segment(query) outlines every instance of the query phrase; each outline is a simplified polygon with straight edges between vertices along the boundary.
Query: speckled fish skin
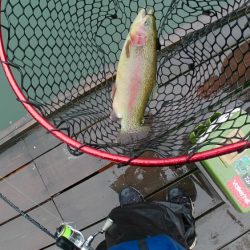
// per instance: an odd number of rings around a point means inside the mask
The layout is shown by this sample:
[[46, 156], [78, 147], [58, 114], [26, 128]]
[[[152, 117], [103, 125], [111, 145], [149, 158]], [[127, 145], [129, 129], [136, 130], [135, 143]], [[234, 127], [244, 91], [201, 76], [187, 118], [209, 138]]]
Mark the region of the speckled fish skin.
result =
[[147, 15], [145, 9], [142, 9], [131, 26], [130, 31], [127, 37], [122, 50], [118, 66], [116, 81], [111, 93], [111, 97], [113, 100], [113, 109], [109, 118], [114, 121], [121, 120], [121, 130], [117, 138], [117, 143], [129, 144], [146, 137], [150, 129], [146, 126], [141, 125], [144, 115], [145, 109], [156, 80], [157, 57], [156, 42], [157, 36], [155, 19], [153, 15], [154, 11], [150, 10]]

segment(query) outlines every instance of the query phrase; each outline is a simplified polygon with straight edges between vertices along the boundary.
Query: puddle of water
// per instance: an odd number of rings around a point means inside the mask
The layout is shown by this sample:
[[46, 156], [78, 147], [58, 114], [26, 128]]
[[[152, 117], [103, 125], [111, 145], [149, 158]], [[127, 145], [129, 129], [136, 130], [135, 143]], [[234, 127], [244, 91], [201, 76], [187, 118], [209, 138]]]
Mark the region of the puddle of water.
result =
[[[125, 186], [132, 186], [141, 192], [145, 196], [150, 194], [170, 182], [181, 176], [192, 169], [192, 165], [188, 165], [190, 166], [185, 166], [176, 170], [174, 167], [140, 167], [132, 166], [124, 167], [119, 169], [115, 168], [113, 172], [113, 180], [109, 183], [113, 183], [109, 186], [118, 193]], [[161, 157], [153, 152], [147, 151], [140, 158], [154, 158], [156, 159]]]

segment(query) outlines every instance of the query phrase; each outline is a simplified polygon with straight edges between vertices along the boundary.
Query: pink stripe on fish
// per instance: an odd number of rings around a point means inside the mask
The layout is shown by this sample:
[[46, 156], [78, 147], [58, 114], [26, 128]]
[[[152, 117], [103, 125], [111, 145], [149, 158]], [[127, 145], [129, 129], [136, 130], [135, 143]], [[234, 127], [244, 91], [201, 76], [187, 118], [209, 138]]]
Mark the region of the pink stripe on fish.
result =
[[[133, 116], [134, 107], [136, 99], [138, 96], [139, 91], [140, 87], [142, 70], [142, 54], [139, 54], [136, 61], [135, 68], [132, 70], [135, 72], [131, 79], [131, 85], [129, 101], [128, 110], [129, 110], [129, 114]], [[131, 121], [129, 122], [132, 122], [132, 119], [128, 119]], [[133, 124], [129, 124], [131, 125]]]

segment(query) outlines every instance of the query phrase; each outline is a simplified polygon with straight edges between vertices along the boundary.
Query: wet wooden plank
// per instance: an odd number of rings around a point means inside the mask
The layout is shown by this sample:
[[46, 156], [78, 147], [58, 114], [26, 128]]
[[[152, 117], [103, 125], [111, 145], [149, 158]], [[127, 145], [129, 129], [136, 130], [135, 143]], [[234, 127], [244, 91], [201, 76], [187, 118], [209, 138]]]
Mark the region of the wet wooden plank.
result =
[[29, 152], [33, 159], [37, 158], [38, 157], [48, 151], [60, 144], [62, 143], [60, 140], [53, 135], [49, 133], [45, 133], [47, 132], [47, 130], [40, 126], [37, 126], [32, 132], [30, 135], [23, 139], [28, 148]]
[[[30, 153], [34, 159], [42, 155], [47, 152], [63, 143], [63, 142], [58, 139], [53, 135], [49, 133], [41, 126], [37, 126], [24, 140], [28, 148]], [[85, 140], [88, 141], [88, 136], [91, 136], [92, 138], [96, 138], [97, 134], [101, 132], [96, 128], [100, 127], [100, 122], [97, 120], [103, 120], [101, 116], [98, 118], [89, 116], [85, 116], [79, 113], [80, 111], [76, 114], [82, 121], [80, 124], [76, 122], [71, 125], [75, 128], [70, 127], [70, 129], [76, 133], [83, 131], [82, 134], [84, 134]], [[86, 100], [84, 100], [84, 103], [81, 103], [81, 109], [85, 110], [89, 110], [92, 105], [93, 100], [98, 101], [102, 101], [98, 95], [96, 96], [96, 92], [90, 94]], [[100, 94], [102, 97], [109, 98], [103, 94], [106, 93], [106, 89], [98, 90], [98, 94]], [[71, 112], [76, 113], [75, 109], [71, 107], [67, 112], [69, 113]], [[101, 107], [103, 108], [96, 110], [92, 110], [96, 112], [100, 112], [100, 111], [105, 108]], [[109, 118], [105, 118], [104, 120], [110, 120]], [[66, 123], [62, 127], [66, 128]], [[102, 126], [106, 126], [103, 123], [104, 121], [102, 122]], [[108, 142], [111, 142], [110, 137]], [[87, 129], [84, 131], [82, 130]]]
[[[10, 221], [9, 223], [5, 224], [0, 227], [0, 233], [1, 235], [0, 240], [1, 250], [19, 249], [32, 250], [41, 248], [45, 245], [48, 245], [54, 243], [54, 239], [49, 236], [35, 226], [30, 222], [23, 217], [19, 217], [14, 220]], [[28, 213], [30, 217], [37, 221], [52, 233], [54, 233], [56, 228], [60, 223], [61, 218], [52, 201], [51, 201], [43, 205], [43, 207], [46, 211], [41, 208], [40, 207]], [[57, 218], [53, 217], [56, 216]]]
[[[7, 178], [5, 182], [3, 179], [0, 183], [0, 192], [21, 209], [25, 211], [50, 198], [50, 196], [40, 176], [39, 172], [38, 172], [34, 163], [32, 163], [18, 171]], [[0, 224], [19, 214], [12, 208], [2, 200], [0, 200], [1, 213], [0, 214]], [[24, 193], [27, 197], [23, 196]], [[34, 202], [30, 201], [31, 198]], [[23, 194], [19, 193], [22, 192]], [[29, 197], [30, 199], [26, 198]]]
[[22, 140], [18, 142], [18, 143], [11, 147], [5, 150], [4, 152], [0, 153], [0, 166], [1, 164], [0, 172], [0, 176], [3, 177], [19, 168], [28, 163], [32, 160], [32, 159], [31, 155], [30, 155], [27, 147], [23, 141]]
[[144, 196], [148, 195], [170, 182], [181, 176], [194, 168], [194, 165], [189, 165], [177, 170], [173, 168], [151, 168], [130, 166], [118, 169], [116, 165], [89, 179], [82, 183], [54, 198], [55, 203], [63, 217], [67, 221], [78, 221], [77, 228], [80, 229], [84, 228], [106, 217], [113, 208], [119, 205], [118, 197], [118, 193], [123, 186], [131, 185], [141, 191]]
[[218, 195], [214, 189], [204, 176], [199, 170], [196, 170], [196, 171], [164, 189], [148, 198], [147, 201], [167, 200], [166, 199], [166, 195], [170, 189], [174, 186], [176, 186], [184, 190], [185, 190], [192, 200], [194, 204], [195, 210], [194, 218], [195, 216], [195, 218], [201, 215], [205, 212], [219, 204], [223, 202], [219, 195]]
[[227, 204], [223, 204], [223, 205], [217, 208], [208, 214], [201, 218], [196, 221], [196, 228], [198, 235], [198, 240], [196, 248], [200, 250], [205, 250], [209, 249], [212, 250], [219, 249], [226, 245], [229, 242], [233, 240], [238, 238], [239, 235], [241, 235], [250, 230], [250, 218], [249, 214], [242, 214], [236, 211], [232, 206]]
[[109, 164], [110, 162], [86, 154], [76, 157], [70, 154], [65, 144], [62, 144], [44, 155], [34, 160], [41, 176], [51, 196], [52, 195], [60, 191], [90, 175]]
[[250, 232], [249, 232], [245, 234], [234, 241], [228, 245], [222, 248], [221, 250], [236, 250], [234, 249], [241, 250], [246, 250], [250, 249]]
[[12, 124], [1, 132], [0, 141], [0, 147], [4, 146], [8, 141], [13, 140], [18, 137], [19, 137], [29, 129], [36, 123], [37, 123], [35, 119], [29, 114], [27, 114], [16, 122]]

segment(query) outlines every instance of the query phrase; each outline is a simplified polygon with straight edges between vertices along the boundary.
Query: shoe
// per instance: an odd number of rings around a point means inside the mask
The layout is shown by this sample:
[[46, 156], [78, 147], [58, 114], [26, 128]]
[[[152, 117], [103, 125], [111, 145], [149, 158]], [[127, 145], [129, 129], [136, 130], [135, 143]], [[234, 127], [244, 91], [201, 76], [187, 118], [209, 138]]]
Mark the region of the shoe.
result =
[[194, 207], [193, 203], [191, 199], [187, 194], [186, 192], [181, 189], [177, 187], [172, 187], [168, 193], [168, 201], [170, 202], [182, 204], [185, 204], [186, 207], [190, 208], [192, 212], [192, 216], [194, 216]]
[[119, 198], [120, 206], [122, 206], [133, 203], [138, 202], [146, 202], [143, 196], [139, 191], [134, 188], [130, 186], [127, 186], [122, 189], [119, 194]]
[[[193, 203], [191, 199], [187, 194], [186, 192], [181, 189], [177, 187], [173, 187], [168, 193], [168, 201], [171, 202], [176, 203], [183, 204], [187, 207], [190, 208], [192, 212], [192, 216], [194, 216], [194, 207]], [[191, 250], [196, 246], [197, 240], [197, 234], [195, 230], [195, 237], [193, 241], [193, 242], [190, 243], [189, 249]]]

